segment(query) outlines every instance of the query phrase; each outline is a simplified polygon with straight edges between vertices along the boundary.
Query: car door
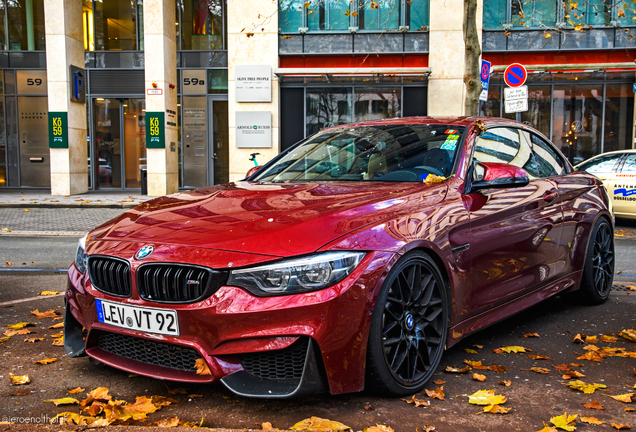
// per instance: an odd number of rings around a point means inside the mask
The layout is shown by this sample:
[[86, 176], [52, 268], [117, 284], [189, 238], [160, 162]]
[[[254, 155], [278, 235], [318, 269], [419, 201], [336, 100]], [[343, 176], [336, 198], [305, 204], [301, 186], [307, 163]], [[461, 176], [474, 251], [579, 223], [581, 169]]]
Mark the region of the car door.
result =
[[605, 182], [608, 193], [612, 200], [613, 208], [616, 217], [636, 218], [636, 153], [629, 153], [618, 166], [617, 172]]
[[613, 205], [614, 206], [616, 202], [614, 195], [616, 172], [623, 160], [625, 155], [622, 153], [612, 153], [605, 155], [601, 155], [578, 165], [577, 170], [580, 171], [584, 171], [594, 175], [602, 181], [607, 190]]
[[479, 313], [520, 297], [554, 278], [556, 274], [555, 264], [561, 233], [562, 212], [559, 205], [552, 202], [557, 188], [552, 181], [541, 177], [527, 134], [522, 134], [519, 129], [508, 127], [497, 127], [488, 130], [476, 139], [472, 162], [491, 162], [506, 163], [525, 169], [530, 179], [528, 186], [508, 189], [491, 189], [481, 192], [485, 197], [485, 202], [481, 208], [470, 209], [470, 254], [471, 258], [469, 304], [474, 305], [473, 314]]

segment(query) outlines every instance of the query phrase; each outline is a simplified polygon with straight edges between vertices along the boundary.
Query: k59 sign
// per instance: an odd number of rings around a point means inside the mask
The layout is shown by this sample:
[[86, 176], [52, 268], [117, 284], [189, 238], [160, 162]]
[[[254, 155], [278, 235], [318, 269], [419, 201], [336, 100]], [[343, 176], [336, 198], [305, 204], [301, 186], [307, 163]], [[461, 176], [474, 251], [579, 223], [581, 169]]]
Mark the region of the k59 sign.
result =
[[165, 112], [146, 112], [145, 121], [146, 119], [146, 148], [165, 148]]

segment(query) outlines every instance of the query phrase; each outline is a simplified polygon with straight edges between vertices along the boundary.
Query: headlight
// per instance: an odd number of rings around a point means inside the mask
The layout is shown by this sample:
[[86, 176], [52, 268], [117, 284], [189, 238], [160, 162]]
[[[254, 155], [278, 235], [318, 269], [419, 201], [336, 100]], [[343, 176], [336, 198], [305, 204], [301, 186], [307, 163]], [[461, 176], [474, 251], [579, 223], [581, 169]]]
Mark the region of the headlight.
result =
[[75, 261], [75, 265], [80, 272], [83, 273], [86, 271], [87, 265], [87, 260], [88, 256], [85, 251], [87, 238], [87, 235], [86, 235], [80, 239], [77, 248]]
[[303, 258], [287, 260], [274, 264], [242, 269], [232, 270], [227, 284], [242, 287], [259, 296], [302, 293], [322, 289], [340, 282], [353, 272], [366, 253], [358, 252], [329, 252]]

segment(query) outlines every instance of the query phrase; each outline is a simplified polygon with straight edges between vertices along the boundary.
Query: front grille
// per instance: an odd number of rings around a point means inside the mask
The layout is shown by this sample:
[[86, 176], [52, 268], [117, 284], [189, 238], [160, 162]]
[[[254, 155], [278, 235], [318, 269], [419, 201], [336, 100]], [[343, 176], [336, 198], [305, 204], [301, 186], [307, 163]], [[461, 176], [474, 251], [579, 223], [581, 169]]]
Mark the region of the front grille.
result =
[[131, 280], [130, 267], [127, 261], [111, 257], [97, 256], [89, 256], [88, 261], [88, 267], [89, 275], [92, 285], [98, 290], [111, 295], [122, 297], [129, 297], [131, 294]]
[[142, 264], [137, 270], [137, 287], [140, 297], [146, 300], [157, 302], [186, 303], [197, 301], [210, 295], [227, 282], [228, 272], [222, 272], [203, 267], [187, 265], [162, 263]]
[[107, 332], [99, 332], [98, 347], [107, 352], [129, 359], [152, 365], [181, 370], [186, 371], [196, 371], [195, 362], [201, 357], [195, 349], [167, 343], [115, 333]]
[[303, 338], [287, 348], [281, 350], [258, 353], [246, 354], [239, 356], [240, 363], [245, 371], [250, 374], [262, 379], [301, 379], [305, 363], [308, 345], [308, 338]]

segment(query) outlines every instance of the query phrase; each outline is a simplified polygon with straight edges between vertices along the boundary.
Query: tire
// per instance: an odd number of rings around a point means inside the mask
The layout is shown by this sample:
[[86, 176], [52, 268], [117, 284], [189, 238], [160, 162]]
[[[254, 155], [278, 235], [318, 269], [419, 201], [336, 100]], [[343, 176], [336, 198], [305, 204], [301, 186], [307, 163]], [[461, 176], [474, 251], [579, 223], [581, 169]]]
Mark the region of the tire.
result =
[[608, 299], [611, 289], [613, 280], [615, 263], [614, 256], [614, 238], [612, 226], [605, 218], [600, 218], [595, 224], [591, 235], [587, 250], [579, 295], [579, 299], [585, 303], [590, 304], [600, 304], [604, 302]]
[[410, 395], [421, 390], [432, 377], [441, 360], [447, 337], [449, 313], [449, 302], [447, 288], [439, 270], [433, 260], [425, 253], [413, 250], [398, 261], [388, 275], [378, 296], [371, 323], [368, 343], [366, 376], [367, 388], [378, 393], [400, 396]]

